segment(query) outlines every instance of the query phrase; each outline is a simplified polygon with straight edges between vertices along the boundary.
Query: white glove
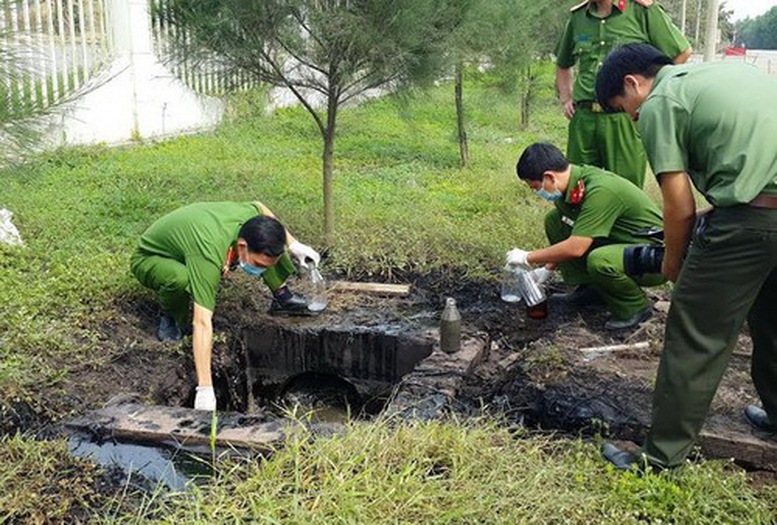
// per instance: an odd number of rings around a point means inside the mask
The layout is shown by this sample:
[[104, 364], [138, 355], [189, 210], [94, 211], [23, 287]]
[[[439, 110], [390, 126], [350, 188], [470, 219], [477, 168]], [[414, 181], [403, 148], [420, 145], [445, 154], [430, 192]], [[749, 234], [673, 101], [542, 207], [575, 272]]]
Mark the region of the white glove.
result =
[[216, 411], [216, 399], [213, 387], [211, 386], [196, 386], [196, 394], [194, 404], [194, 410], [211, 411]]
[[528, 259], [529, 252], [516, 248], [506, 253], [506, 262], [508, 265], [517, 266], [530, 271], [533, 267], [529, 264]]
[[289, 251], [299, 262], [300, 266], [307, 268], [308, 264], [308, 259], [312, 261], [317, 268], [320, 261], [320, 255], [312, 248], [295, 240], [289, 246]]

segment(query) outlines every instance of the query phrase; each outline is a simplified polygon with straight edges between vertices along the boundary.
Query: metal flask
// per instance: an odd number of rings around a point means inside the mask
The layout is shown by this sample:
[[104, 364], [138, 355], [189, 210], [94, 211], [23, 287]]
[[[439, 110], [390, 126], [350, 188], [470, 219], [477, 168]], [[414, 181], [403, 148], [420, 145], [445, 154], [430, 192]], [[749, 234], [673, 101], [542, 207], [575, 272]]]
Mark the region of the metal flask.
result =
[[531, 272], [524, 270], [520, 270], [519, 277], [521, 295], [526, 304], [528, 317], [534, 319], [541, 319], [546, 318], [548, 313], [547, 306], [547, 298], [543, 288], [535, 279]]
[[440, 326], [440, 347], [443, 352], [450, 354], [457, 352], [460, 348], [461, 340], [461, 317], [456, 305], [454, 298], [447, 298], [441, 317]]

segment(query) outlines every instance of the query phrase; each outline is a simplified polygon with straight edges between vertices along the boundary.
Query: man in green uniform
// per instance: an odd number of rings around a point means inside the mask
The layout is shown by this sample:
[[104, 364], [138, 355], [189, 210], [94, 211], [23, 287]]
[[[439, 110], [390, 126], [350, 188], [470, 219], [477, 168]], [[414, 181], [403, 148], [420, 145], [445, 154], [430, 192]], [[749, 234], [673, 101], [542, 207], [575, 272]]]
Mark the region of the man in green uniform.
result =
[[307, 310], [307, 301], [286, 287], [286, 279], [296, 271], [288, 253], [299, 260], [301, 265], [319, 264], [319, 254], [310, 247], [299, 242], [285, 229], [268, 208], [258, 202], [204, 202], [188, 205], [161, 217], [144, 232], [130, 262], [131, 271], [143, 285], [157, 291], [163, 313], [157, 334], [162, 341], [181, 340], [181, 329], [187, 325], [193, 301], [192, 344], [198, 385], [194, 409], [216, 410], [216, 402], [211, 377], [212, 319], [220, 279], [238, 268], [253, 276], [261, 276], [274, 295], [270, 311], [276, 313], [299, 313]]
[[651, 316], [652, 310], [640, 286], [657, 286], [665, 281], [661, 274], [645, 274], [638, 277], [628, 276], [624, 269], [624, 251], [630, 246], [651, 241], [638, 235], [642, 231], [660, 227], [661, 215], [657, 206], [643, 191], [624, 179], [595, 167], [571, 165], [560, 150], [551, 144], [535, 143], [523, 152], [516, 166], [517, 175], [542, 198], [555, 203], [555, 207], [545, 217], [545, 229], [551, 246], [535, 251], [527, 251], [516, 248], [507, 253], [507, 263], [528, 268], [534, 265], [558, 266], [566, 283], [586, 287], [603, 298], [611, 314], [604, 328], [615, 330], [633, 327]]
[[[652, 44], [679, 63], [685, 62], [693, 51], [688, 41], [660, 6], [651, 0], [588, 0], [572, 8], [570, 17], [556, 48], [556, 85], [564, 115], [570, 120], [567, 153], [568, 160], [574, 164], [598, 166], [626, 178], [642, 189], [646, 170], [646, 158], [636, 128], [627, 116], [616, 113], [605, 113], [595, 101], [594, 85], [597, 72], [607, 54], [621, 45], [638, 42]], [[572, 74], [572, 66], [578, 65], [576, 77]]]
[[[649, 464], [669, 468], [680, 465], [693, 446], [745, 320], [749, 323], [753, 346], [751, 375], [764, 409], [750, 405], [744, 413], [754, 426], [774, 432], [777, 421], [777, 324], [774, 309], [777, 299], [777, 109], [777, 82], [750, 64], [722, 63], [675, 66], [664, 54], [649, 45], [637, 44], [618, 49], [606, 59], [597, 79], [597, 99], [609, 108], [626, 112], [637, 121], [651, 166], [660, 183], [664, 204], [664, 229], [666, 249], [661, 272], [676, 284], [666, 326], [665, 341], [654, 391], [652, 425], [642, 451]], [[639, 455], [623, 452], [609, 444], [603, 451], [608, 460], [625, 469], [642, 459]], [[692, 185], [713, 205], [712, 210], [697, 217]]]

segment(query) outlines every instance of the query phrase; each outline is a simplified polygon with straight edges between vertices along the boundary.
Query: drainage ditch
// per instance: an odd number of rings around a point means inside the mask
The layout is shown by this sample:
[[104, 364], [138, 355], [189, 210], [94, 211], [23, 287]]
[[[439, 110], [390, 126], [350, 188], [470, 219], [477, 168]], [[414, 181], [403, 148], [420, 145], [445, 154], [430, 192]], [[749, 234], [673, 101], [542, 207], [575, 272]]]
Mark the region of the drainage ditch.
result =
[[104, 465], [120, 466], [127, 473], [140, 474], [153, 482], [178, 491], [190, 478], [207, 474], [208, 458], [215, 452], [235, 446], [261, 450], [282, 437], [281, 427], [291, 420], [303, 420], [312, 425], [340, 425], [353, 418], [368, 419], [384, 413], [400, 416], [431, 418], [440, 417], [454, 398], [464, 379], [487, 354], [488, 342], [483, 333], [464, 338], [460, 352], [448, 355], [439, 351], [436, 331], [396, 325], [383, 325], [371, 327], [337, 326], [320, 320], [265, 320], [261, 324], [245, 329], [241, 338], [244, 353], [242, 370], [233, 370], [231, 381], [242, 385], [231, 392], [217, 391], [218, 400], [232, 399], [237, 391], [245, 394], [225, 408], [246, 407], [244, 417], [226, 417], [230, 412], [221, 413], [212, 437], [211, 420], [202, 413], [166, 407], [145, 407], [139, 404], [121, 403], [99, 410], [67, 423], [72, 433], [70, 442], [73, 455], [90, 458]]

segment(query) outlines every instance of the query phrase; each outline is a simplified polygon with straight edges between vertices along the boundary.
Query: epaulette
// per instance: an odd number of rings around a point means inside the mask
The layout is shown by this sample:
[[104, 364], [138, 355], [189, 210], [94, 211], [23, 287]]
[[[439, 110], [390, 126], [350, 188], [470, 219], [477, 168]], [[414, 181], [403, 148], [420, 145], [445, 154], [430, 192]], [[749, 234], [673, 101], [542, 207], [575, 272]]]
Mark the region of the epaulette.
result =
[[579, 4], [574, 6], [570, 8], [570, 12], [574, 12], [588, 5], [589, 4], [589, 0], [585, 0]]
[[654, 0], [632, 0], [636, 3], [644, 7], [650, 7], [654, 2]]

